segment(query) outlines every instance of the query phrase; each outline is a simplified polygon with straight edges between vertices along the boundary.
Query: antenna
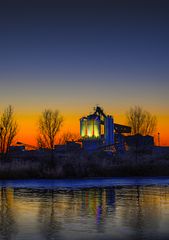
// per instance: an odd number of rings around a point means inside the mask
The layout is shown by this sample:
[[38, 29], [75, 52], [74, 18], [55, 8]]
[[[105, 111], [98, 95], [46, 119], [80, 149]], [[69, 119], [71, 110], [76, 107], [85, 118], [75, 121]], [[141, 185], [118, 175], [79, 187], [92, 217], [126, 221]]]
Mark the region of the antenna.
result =
[[160, 146], [160, 132], [158, 132], [158, 146]]

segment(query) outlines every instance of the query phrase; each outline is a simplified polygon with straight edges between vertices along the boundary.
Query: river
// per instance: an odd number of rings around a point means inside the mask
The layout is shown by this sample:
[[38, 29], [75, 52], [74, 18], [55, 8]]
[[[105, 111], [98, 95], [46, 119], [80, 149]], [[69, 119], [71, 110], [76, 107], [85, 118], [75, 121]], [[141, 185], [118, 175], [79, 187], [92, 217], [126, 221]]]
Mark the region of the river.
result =
[[113, 178], [109, 179], [64, 180], [32, 180], [0, 181], [0, 240], [72, 240], [81, 240], [85, 239], [102, 240], [112, 239], [119, 240], [145, 239], [156, 240], [165, 240], [169, 239], [169, 178]]

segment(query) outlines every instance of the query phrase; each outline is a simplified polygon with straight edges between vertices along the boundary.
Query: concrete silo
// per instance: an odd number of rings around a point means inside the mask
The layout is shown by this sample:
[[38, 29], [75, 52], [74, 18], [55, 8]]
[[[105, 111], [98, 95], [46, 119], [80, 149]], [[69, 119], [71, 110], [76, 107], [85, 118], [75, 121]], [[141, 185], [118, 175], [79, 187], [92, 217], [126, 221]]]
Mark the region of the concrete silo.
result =
[[87, 118], [87, 137], [90, 138], [99, 138], [100, 136], [100, 120], [98, 116], [94, 115], [89, 115]]
[[87, 137], [87, 119], [88, 118], [84, 117], [80, 119], [80, 134], [82, 138]]

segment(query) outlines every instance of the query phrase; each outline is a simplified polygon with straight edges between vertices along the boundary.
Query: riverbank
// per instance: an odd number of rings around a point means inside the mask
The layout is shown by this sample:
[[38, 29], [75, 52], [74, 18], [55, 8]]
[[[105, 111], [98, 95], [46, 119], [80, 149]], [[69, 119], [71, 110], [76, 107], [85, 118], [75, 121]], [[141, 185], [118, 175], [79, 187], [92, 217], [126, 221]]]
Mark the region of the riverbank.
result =
[[54, 156], [52, 162], [49, 154], [39, 157], [32, 156], [21, 158], [11, 158], [6, 161], [0, 163], [0, 179], [50, 179], [75, 178], [116, 177], [145, 176], [169, 176], [169, 156], [168, 152], [158, 152], [158, 151], [150, 155], [144, 154], [129, 153], [129, 152], [122, 154], [111, 155], [101, 152], [91, 154], [83, 153], [70, 153], [63, 156]]

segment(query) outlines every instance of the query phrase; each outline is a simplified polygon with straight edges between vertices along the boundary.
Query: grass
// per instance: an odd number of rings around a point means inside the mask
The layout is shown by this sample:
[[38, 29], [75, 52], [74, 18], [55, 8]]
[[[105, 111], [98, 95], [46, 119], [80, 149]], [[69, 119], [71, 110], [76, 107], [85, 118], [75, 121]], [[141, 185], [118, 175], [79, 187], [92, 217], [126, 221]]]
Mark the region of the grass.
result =
[[136, 153], [127, 152], [123, 154], [115, 155], [109, 155], [103, 152], [99, 152], [91, 154], [84, 152], [72, 152], [59, 156], [55, 154], [53, 161], [51, 163], [50, 153], [39, 154], [35, 154], [35, 152], [30, 153], [32, 152], [16, 156], [10, 156], [7, 161], [0, 162], [0, 179], [15, 179], [48, 178], [52, 179], [69, 178], [78, 178], [95, 177], [136, 176], [169, 176], [169, 152], [160, 153], [154, 153], [150, 155], [142, 154], [138, 154], [136, 159]]

